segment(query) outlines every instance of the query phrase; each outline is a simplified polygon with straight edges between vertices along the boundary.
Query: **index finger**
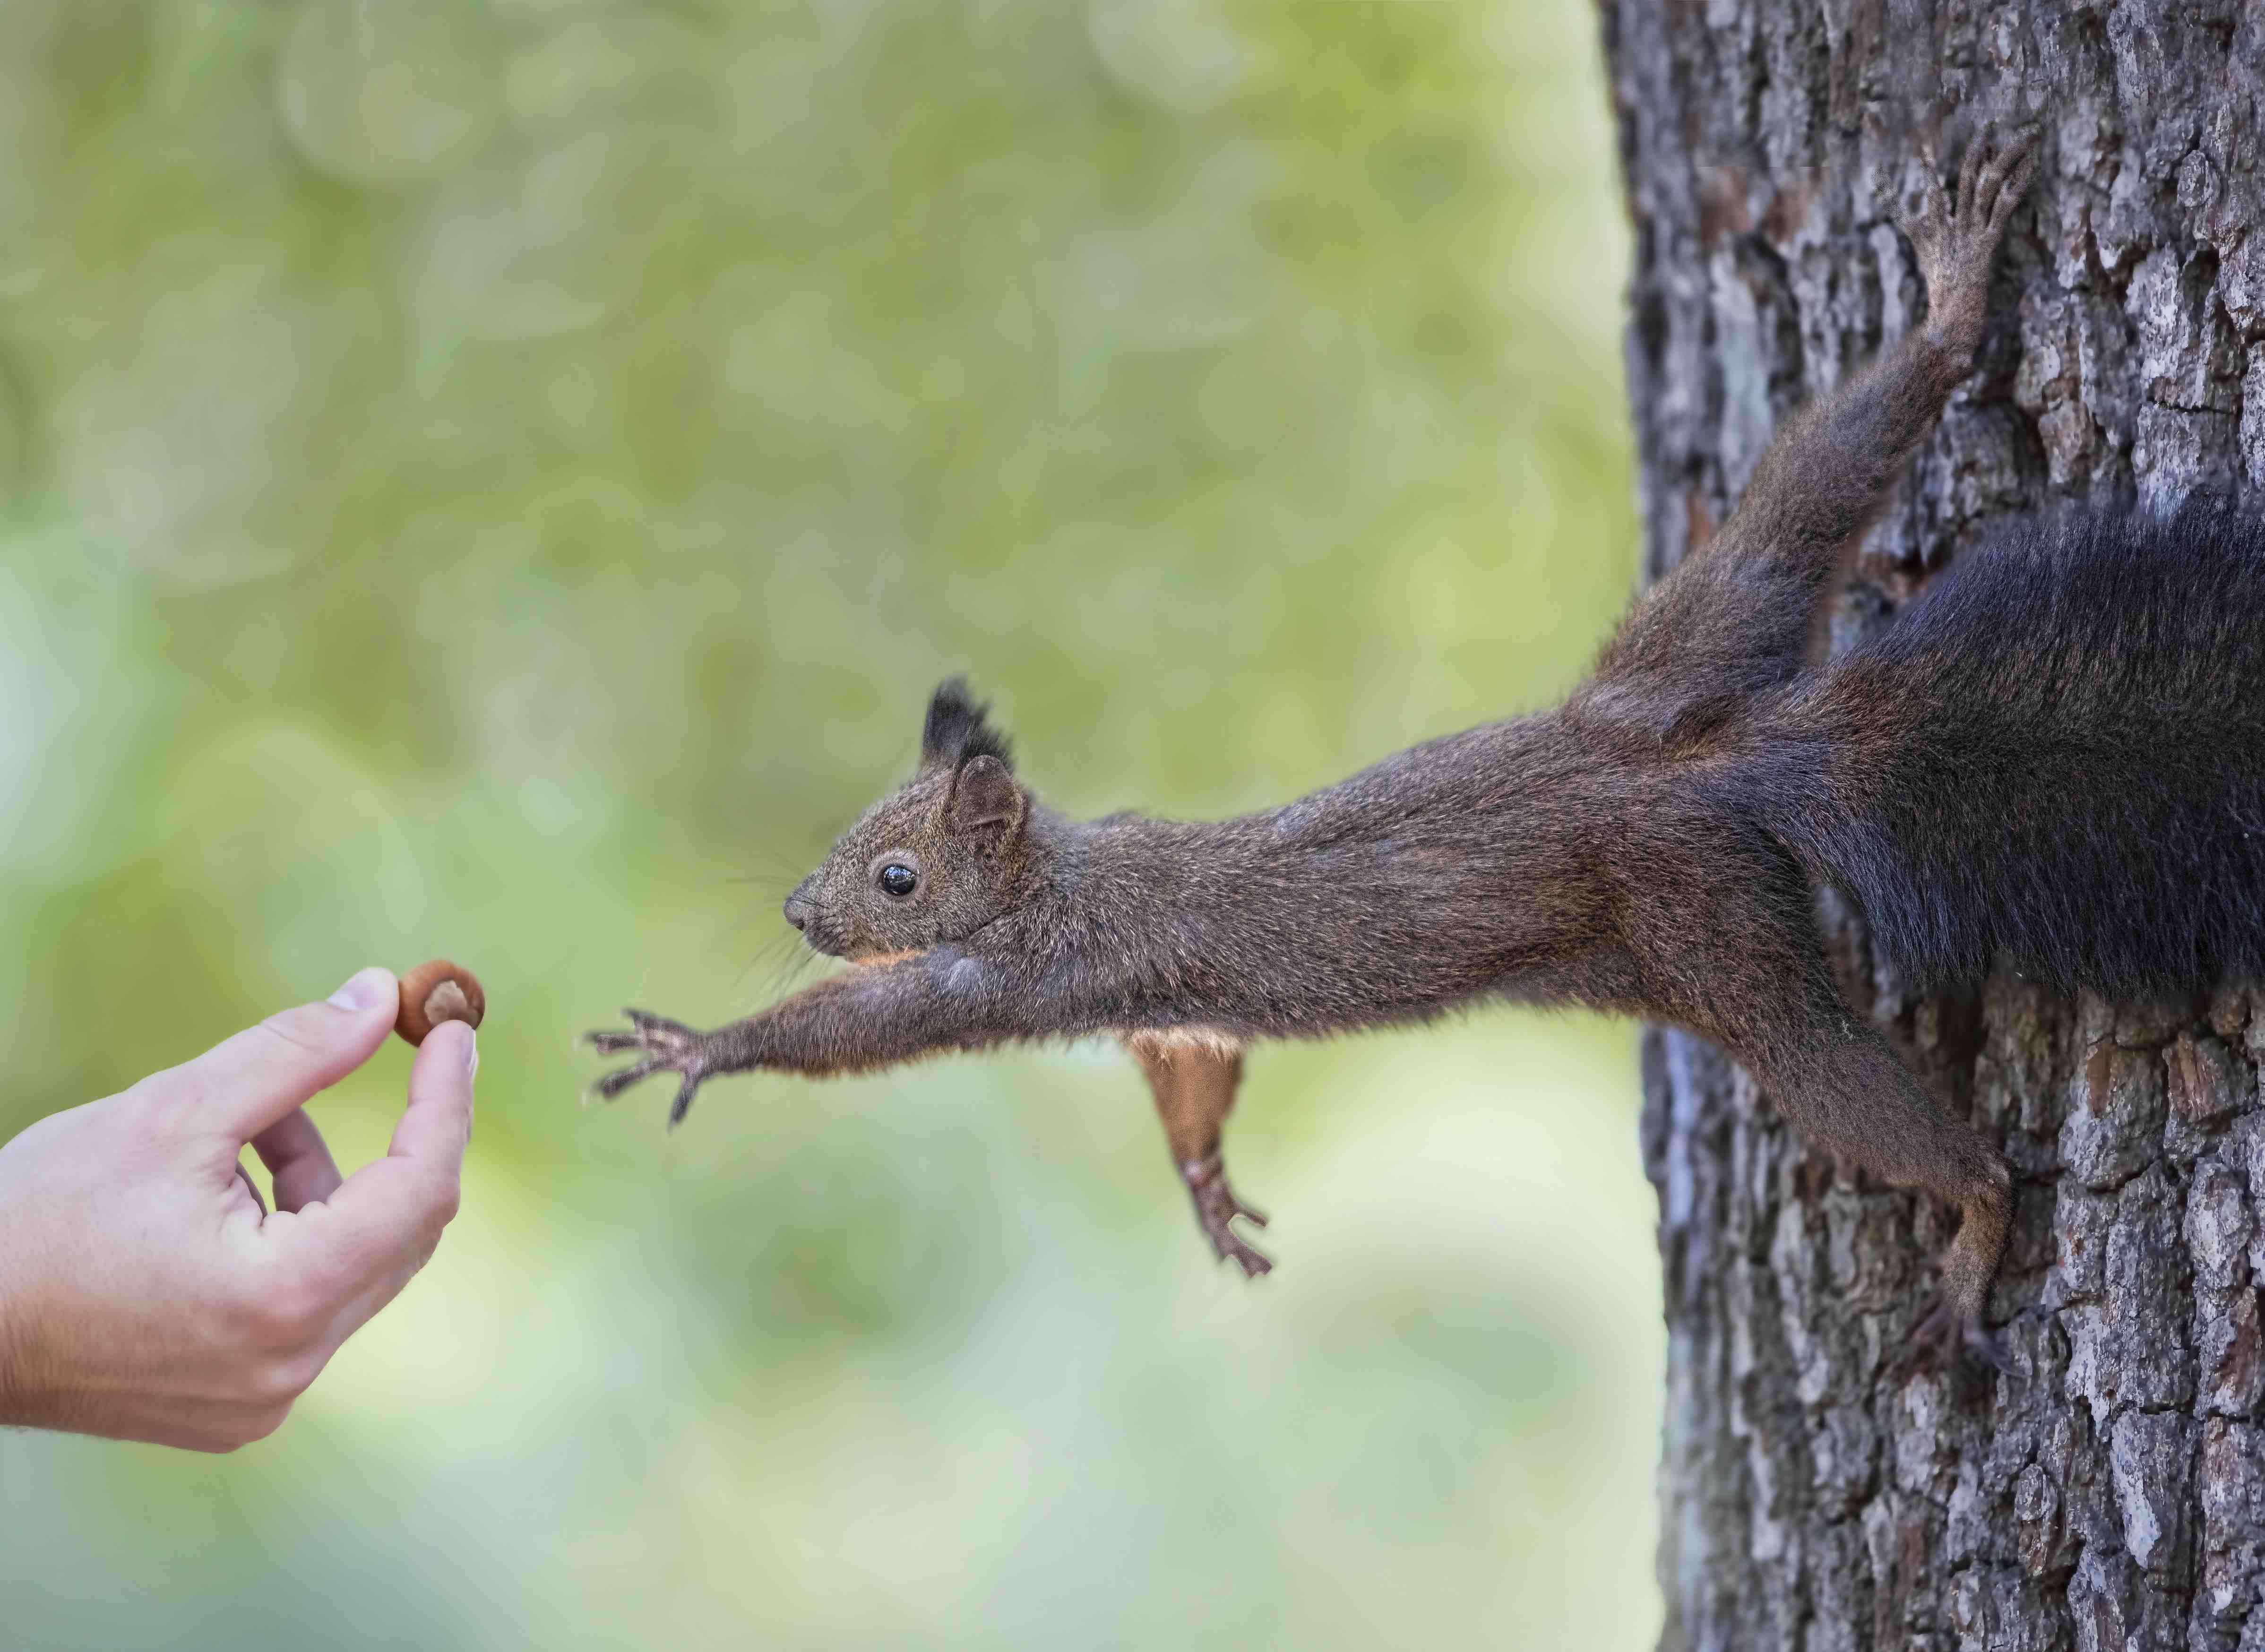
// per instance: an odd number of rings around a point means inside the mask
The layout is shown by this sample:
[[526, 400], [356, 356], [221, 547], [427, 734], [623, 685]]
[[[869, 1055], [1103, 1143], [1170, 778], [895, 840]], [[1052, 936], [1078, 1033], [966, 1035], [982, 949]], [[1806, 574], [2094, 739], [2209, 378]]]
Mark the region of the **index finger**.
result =
[[231, 1134], [237, 1147], [292, 1113], [310, 1098], [362, 1066], [386, 1037], [397, 1008], [397, 988], [390, 972], [374, 967], [357, 972], [327, 1001], [288, 1008], [223, 1041], [186, 1064], [143, 1081], [144, 1085], [171, 1086], [179, 1092], [198, 1117]]

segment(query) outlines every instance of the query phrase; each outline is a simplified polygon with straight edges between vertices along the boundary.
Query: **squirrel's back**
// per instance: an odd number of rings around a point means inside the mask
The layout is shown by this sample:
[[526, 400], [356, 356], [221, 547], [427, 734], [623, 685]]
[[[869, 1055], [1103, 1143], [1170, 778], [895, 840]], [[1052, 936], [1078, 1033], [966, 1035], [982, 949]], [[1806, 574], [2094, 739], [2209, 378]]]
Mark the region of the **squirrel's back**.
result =
[[2207, 506], [2170, 514], [2073, 513], [2009, 521], [1938, 578], [1881, 633], [1797, 683], [1761, 720], [1765, 757], [1752, 775], [1764, 817], [1817, 873], [1857, 898], [1883, 953], [1920, 986], [1978, 979], [1999, 960], [2063, 992], [2087, 987], [2122, 1000], [2183, 994], [2231, 981], [2265, 982], [2265, 523]]

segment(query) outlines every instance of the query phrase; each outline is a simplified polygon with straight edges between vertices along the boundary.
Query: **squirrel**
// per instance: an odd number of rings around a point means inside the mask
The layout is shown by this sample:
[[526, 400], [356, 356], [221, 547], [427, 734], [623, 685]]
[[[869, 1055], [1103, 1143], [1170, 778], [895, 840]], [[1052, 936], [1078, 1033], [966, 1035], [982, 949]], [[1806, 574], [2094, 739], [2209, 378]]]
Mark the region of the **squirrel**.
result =
[[1828, 659], [1823, 625], [1869, 525], [1977, 353], [1995, 251], [2034, 170], [2028, 140], [1972, 142], [1951, 189], [1929, 149], [1915, 206], [1901, 218], [1930, 301], [1926, 323], [1778, 431], [1720, 533], [1639, 595], [1587, 678], [1555, 710], [1431, 739], [1282, 807], [1208, 824], [1120, 814], [1080, 823], [1046, 808], [1016, 774], [1008, 742], [957, 679], [934, 693], [914, 778], [866, 811], [784, 905], [811, 948], [860, 964], [709, 1033], [639, 1011], [587, 1042], [637, 1059], [593, 1085], [606, 1098], [658, 1072], [679, 1075], [674, 1124], [708, 1078], [755, 1069], [824, 1076], [1012, 1041], [1115, 1034], [1141, 1066], [1205, 1234], [1251, 1277], [1271, 1265], [1233, 1226], [1264, 1219], [1237, 1199], [1221, 1165], [1220, 1135], [1250, 1043], [1422, 1021], [1486, 999], [1582, 1006], [1689, 1029], [1734, 1056], [1804, 1137], [1844, 1162], [1955, 1204], [1963, 1214], [1908, 1353], [1964, 1372], [2008, 1363], [1985, 1313], [2012, 1220], [2012, 1175], [1999, 1152], [1944, 1110], [1837, 985], [1817, 921], [1817, 888], [1831, 884], [1861, 906], [1879, 953], [1923, 991], [1977, 980], [2003, 964], [2059, 990], [2153, 998], [2265, 979], [2265, 531], [2225, 515], [2097, 512], [2014, 520], [1951, 565], [1871, 639]]

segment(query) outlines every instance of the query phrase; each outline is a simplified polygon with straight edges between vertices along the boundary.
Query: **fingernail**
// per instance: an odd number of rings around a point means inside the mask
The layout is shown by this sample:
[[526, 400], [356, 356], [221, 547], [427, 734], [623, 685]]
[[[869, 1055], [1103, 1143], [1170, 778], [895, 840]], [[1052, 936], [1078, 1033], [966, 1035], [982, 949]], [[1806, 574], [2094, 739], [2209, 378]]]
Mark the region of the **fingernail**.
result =
[[389, 972], [382, 968], [373, 966], [358, 972], [331, 995], [327, 1001], [335, 1007], [358, 1013], [375, 1008], [398, 991], [391, 986]]
[[469, 1029], [464, 1041], [465, 1053], [464, 1057], [467, 1079], [476, 1078], [479, 1065], [479, 1054], [477, 1034]]

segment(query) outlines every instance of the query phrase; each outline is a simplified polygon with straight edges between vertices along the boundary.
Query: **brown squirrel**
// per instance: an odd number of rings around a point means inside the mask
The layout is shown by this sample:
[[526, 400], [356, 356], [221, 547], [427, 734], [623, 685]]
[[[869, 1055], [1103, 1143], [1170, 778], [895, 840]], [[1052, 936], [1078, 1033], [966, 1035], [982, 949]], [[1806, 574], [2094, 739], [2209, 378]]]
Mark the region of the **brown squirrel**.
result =
[[1219, 1146], [1249, 1043], [1420, 1020], [1487, 998], [1577, 1004], [1689, 1028], [1736, 1056], [1809, 1139], [1846, 1161], [1958, 1204], [1963, 1220], [1941, 1261], [1940, 1300], [1913, 1333], [1915, 1352], [2005, 1365], [1984, 1313], [2011, 1222], [2011, 1176], [1999, 1153], [1944, 1112], [1836, 986], [1815, 921], [1815, 886], [1831, 883], [1861, 904], [1880, 952], [1920, 988], [1979, 978], [2000, 962], [2061, 989], [2149, 997], [2265, 977], [2265, 534], [2222, 515], [2077, 514], [2016, 522], [1942, 574], [1879, 635], [1833, 660], [1821, 659], [1821, 622], [1891, 484], [1973, 362], [1995, 250], [2033, 170], [2027, 142], [1971, 144], [1952, 200], [1932, 158], [1906, 229], [1931, 302], [1926, 324], [1779, 432], [1721, 533], [1638, 598], [1591, 673], [1557, 710], [1434, 739], [1281, 808], [1211, 824], [1118, 815], [1078, 823], [1045, 808], [1016, 776], [1007, 744], [956, 680], [934, 695], [914, 778], [868, 811], [784, 906], [811, 947], [863, 964], [711, 1033], [638, 1012], [589, 1043], [639, 1058], [594, 1086], [607, 1097], [659, 1071], [681, 1075], [672, 1123], [710, 1076], [755, 1069], [828, 1075], [1011, 1041], [1115, 1033], [1142, 1066], [1205, 1234], [1250, 1276], [1271, 1265], [1240, 1237]]

